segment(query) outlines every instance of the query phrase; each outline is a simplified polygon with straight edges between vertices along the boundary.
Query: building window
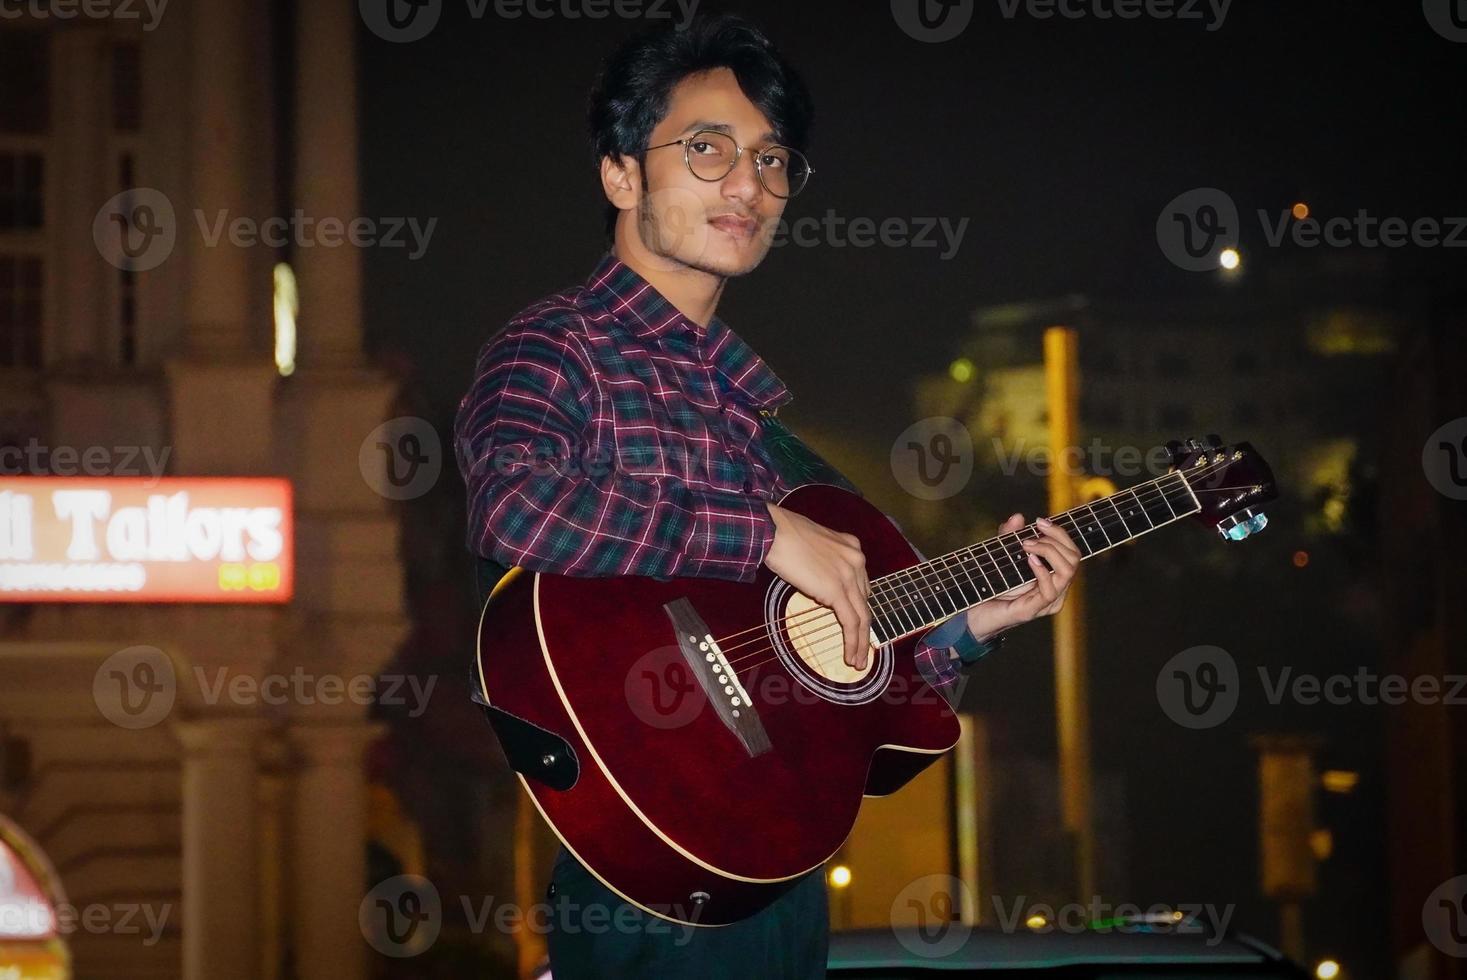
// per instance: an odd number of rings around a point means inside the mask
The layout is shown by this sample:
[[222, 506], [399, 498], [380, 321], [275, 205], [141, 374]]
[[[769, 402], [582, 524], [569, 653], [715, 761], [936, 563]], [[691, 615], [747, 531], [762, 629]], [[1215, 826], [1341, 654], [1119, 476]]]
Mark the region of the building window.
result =
[[19, 152], [6, 152], [0, 148], [0, 232], [39, 229], [44, 223], [44, 159], [39, 153]]
[[44, 134], [50, 129], [49, 36], [47, 32], [28, 30], [0, 30], [0, 91], [5, 94], [0, 100], [0, 133], [27, 134]]
[[42, 262], [40, 258], [0, 254], [0, 367], [37, 368], [41, 362], [40, 344], [42, 311]]

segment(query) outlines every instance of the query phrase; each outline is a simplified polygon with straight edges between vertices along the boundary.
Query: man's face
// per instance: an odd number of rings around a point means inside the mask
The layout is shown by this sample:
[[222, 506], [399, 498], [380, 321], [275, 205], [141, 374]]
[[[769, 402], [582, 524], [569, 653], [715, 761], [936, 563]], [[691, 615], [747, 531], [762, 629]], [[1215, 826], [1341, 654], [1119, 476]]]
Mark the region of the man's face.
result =
[[765, 257], [786, 201], [767, 192], [755, 173], [755, 152], [778, 142], [767, 119], [742, 92], [731, 69], [722, 68], [684, 79], [673, 91], [666, 116], [654, 129], [647, 145], [657, 146], [710, 129], [726, 133], [744, 148], [734, 169], [722, 180], [708, 181], [697, 178], [685, 163], [684, 146], [674, 145], [650, 151], [645, 155], [646, 192], [640, 199], [637, 211], [639, 236], [646, 249], [670, 264], [691, 268], [722, 277], [740, 276], [753, 270]]

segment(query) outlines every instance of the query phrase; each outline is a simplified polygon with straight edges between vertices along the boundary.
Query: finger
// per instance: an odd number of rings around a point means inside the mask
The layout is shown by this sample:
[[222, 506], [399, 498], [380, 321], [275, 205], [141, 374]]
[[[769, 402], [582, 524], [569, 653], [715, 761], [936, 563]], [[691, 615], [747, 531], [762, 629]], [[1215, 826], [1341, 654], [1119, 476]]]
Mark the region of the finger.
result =
[[999, 533], [1011, 533], [1025, 526], [1025, 522], [1022, 513], [1015, 513], [1002, 523], [999, 528]]
[[1068, 533], [1058, 525], [1046, 519], [1040, 519], [1036, 524], [1042, 533], [1054, 541], [1064, 550], [1073, 554], [1077, 561], [1081, 556], [1079, 550]]
[[1041, 556], [1049, 563], [1049, 567], [1057, 574], [1072, 575], [1077, 563], [1075, 558], [1060, 548], [1058, 544], [1047, 539], [1024, 542], [1024, 547], [1031, 555], [1036, 554]]
[[858, 669], [865, 669], [869, 658], [870, 646], [870, 630], [871, 616], [868, 602], [864, 596], [855, 596], [855, 608], [858, 619], [857, 660], [854, 666]]
[[1038, 555], [1030, 554], [1030, 564], [1036, 576], [1036, 588], [1043, 600], [1042, 605], [1046, 606], [1054, 602], [1058, 597], [1058, 592], [1053, 581], [1053, 574], [1046, 569]]
[[854, 669], [858, 662], [858, 620], [855, 609], [846, 592], [833, 606], [841, 627], [843, 646], [843, 659], [846, 664]]

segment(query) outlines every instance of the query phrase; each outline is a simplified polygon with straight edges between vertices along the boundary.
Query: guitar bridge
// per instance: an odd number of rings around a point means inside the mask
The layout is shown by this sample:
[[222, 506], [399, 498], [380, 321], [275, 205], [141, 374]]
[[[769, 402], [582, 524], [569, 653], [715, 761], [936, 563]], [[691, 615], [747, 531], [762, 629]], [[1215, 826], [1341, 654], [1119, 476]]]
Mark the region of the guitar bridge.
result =
[[772, 746], [752, 702], [709, 629], [686, 598], [680, 598], [664, 605], [675, 632], [679, 647], [689, 667], [722, 723], [737, 737], [751, 758], [769, 751]]

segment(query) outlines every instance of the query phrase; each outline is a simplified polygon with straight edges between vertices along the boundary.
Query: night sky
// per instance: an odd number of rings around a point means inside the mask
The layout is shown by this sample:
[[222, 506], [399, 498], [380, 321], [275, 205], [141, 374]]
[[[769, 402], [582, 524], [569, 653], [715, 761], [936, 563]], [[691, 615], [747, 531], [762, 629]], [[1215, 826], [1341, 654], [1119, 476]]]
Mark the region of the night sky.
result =
[[[860, 398], [875, 401], [886, 441], [906, 425], [907, 397], [890, 397], [894, 383], [947, 363], [977, 306], [1057, 293], [1194, 297], [1208, 283], [1165, 262], [1154, 239], [1155, 218], [1171, 197], [1198, 186], [1231, 192], [1244, 216], [1244, 249], [1261, 237], [1254, 209], [1278, 212], [1303, 197], [1319, 216], [1367, 211], [1409, 218], [1467, 213], [1460, 183], [1467, 48], [1434, 34], [1417, 3], [1235, 3], [1215, 32], [1203, 20], [1004, 19], [996, 2], [980, 2], [965, 33], [943, 44], [917, 42], [898, 28], [886, 3], [705, 2], [700, 11], [737, 10], [757, 20], [802, 72], [817, 99], [812, 186], [789, 208], [788, 216], [969, 220], [956, 255], [943, 261], [944, 248], [783, 248], [727, 292], [720, 313], [762, 353], [796, 393], [789, 415], [838, 428]], [[517, 310], [549, 291], [583, 279], [602, 249], [601, 196], [586, 144], [582, 109], [600, 58], [640, 21], [471, 17], [463, 3], [446, 2], [438, 27], [424, 40], [396, 45], [362, 31], [364, 214], [439, 219], [428, 252], [415, 262], [396, 249], [368, 250], [367, 323], [373, 344], [409, 354], [437, 412], [448, 413], [467, 384], [477, 346]], [[1461, 256], [1413, 253], [1411, 263], [1434, 267]], [[1270, 257], [1253, 250], [1249, 273], [1261, 274]]]

